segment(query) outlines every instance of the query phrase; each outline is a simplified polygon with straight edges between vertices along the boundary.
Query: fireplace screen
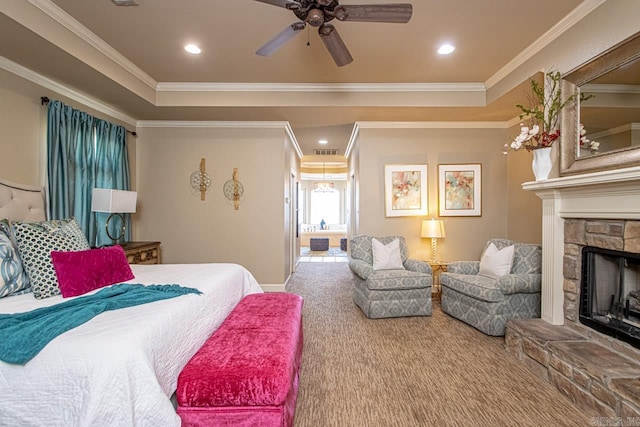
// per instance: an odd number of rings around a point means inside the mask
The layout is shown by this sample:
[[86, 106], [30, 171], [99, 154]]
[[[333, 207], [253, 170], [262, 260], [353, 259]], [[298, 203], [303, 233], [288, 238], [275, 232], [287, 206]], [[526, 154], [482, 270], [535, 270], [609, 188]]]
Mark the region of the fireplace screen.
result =
[[587, 246], [583, 248], [580, 308], [580, 322], [603, 333], [628, 342], [636, 347], [640, 348], [640, 254], [616, 251]]

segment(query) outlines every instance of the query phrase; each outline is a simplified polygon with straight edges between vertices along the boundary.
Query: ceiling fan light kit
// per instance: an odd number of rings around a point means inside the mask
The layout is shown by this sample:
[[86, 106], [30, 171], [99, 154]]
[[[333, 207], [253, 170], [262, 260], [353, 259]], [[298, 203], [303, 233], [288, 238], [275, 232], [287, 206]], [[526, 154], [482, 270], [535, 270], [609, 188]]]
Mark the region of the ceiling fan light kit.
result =
[[290, 25], [255, 52], [261, 56], [270, 56], [308, 25], [318, 28], [318, 32], [325, 46], [338, 66], [345, 66], [353, 61], [350, 53], [335, 27], [327, 22], [335, 19], [342, 21], [392, 23], [407, 23], [412, 15], [412, 5], [407, 3], [397, 4], [362, 5], [339, 5], [339, 0], [255, 0], [257, 1], [285, 8], [293, 12], [301, 20]]

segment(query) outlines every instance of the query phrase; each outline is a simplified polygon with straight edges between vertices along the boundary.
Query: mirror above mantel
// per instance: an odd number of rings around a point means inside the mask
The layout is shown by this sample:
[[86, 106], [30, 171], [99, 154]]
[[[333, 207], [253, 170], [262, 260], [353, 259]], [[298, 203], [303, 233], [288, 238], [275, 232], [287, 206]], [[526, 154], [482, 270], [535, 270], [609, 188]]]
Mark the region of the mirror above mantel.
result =
[[[564, 94], [579, 92], [584, 100], [564, 109], [562, 113], [562, 129], [560, 159], [560, 171], [561, 175], [622, 168], [640, 164], [640, 32], [563, 76], [562, 89]], [[580, 145], [580, 123], [584, 126], [586, 139], [599, 143], [590, 146], [589, 143]]]

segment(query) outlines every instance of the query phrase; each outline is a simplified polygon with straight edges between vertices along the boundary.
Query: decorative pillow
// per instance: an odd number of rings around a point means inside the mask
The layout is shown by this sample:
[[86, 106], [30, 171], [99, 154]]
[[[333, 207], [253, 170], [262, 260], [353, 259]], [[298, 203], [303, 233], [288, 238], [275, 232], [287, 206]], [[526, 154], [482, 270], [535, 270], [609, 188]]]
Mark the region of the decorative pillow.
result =
[[404, 269], [400, 253], [400, 243], [399, 239], [395, 239], [386, 245], [374, 238], [372, 240], [373, 268], [375, 270]]
[[487, 248], [480, 261], [479, 274], [487, 277], [498, 278], [510, 273], [514, 254], [514, 246], [511, 245], [499, 250], [492, 242]]
[[4, 219], [0, 221], [0, 298], [12, 294], [29, 289], [29, 281], [18, 253], [11, 236], [11, 231], [9, 221]]
[[56, 220], [32, 223], [18, 222], [13, 224], [17, 246], [34, 293], [34, 298], [41, 299], [60, 294], [57, 280], [51, 257], [51, 251], [76, 251], [90, 249], [89, 245], [75, 218], [65, 220]]
[[72, 252], [51, 251], [51, 257], [57, 277], [59, 290], [64, 298], [81, 295], [98, 288], [130, 280], [135, 277], [129, 265], [123, 248], [118, 245], [108, 247]]

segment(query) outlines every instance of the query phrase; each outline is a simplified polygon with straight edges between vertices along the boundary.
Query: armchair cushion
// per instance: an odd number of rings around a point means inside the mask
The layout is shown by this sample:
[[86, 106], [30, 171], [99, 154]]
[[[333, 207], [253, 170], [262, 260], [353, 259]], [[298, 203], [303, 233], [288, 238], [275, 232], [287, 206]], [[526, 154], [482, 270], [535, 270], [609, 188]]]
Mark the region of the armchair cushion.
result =
[[510, 245], [498, 250], [492, 242], [487, 248], [482, 256], [479, 267], [479, 275], [496, 278], [506, 275], [511, 271], [514, 252], [514, 246]]
[[406, 289], [425, 288], [427, 282], [424, 273], [416, 272], [402, 269], [404, 270], [378, 270], [368, 277], [366, 284], [368, 289], [373, 290], [397, 290]]
[[404, 269], [400, 253], [400, 240], [398, 239], [393, 240], [387, 244], [384, 244], [374, 237], [372, 240], [373, 268], [375, 270], [383, 270]]

